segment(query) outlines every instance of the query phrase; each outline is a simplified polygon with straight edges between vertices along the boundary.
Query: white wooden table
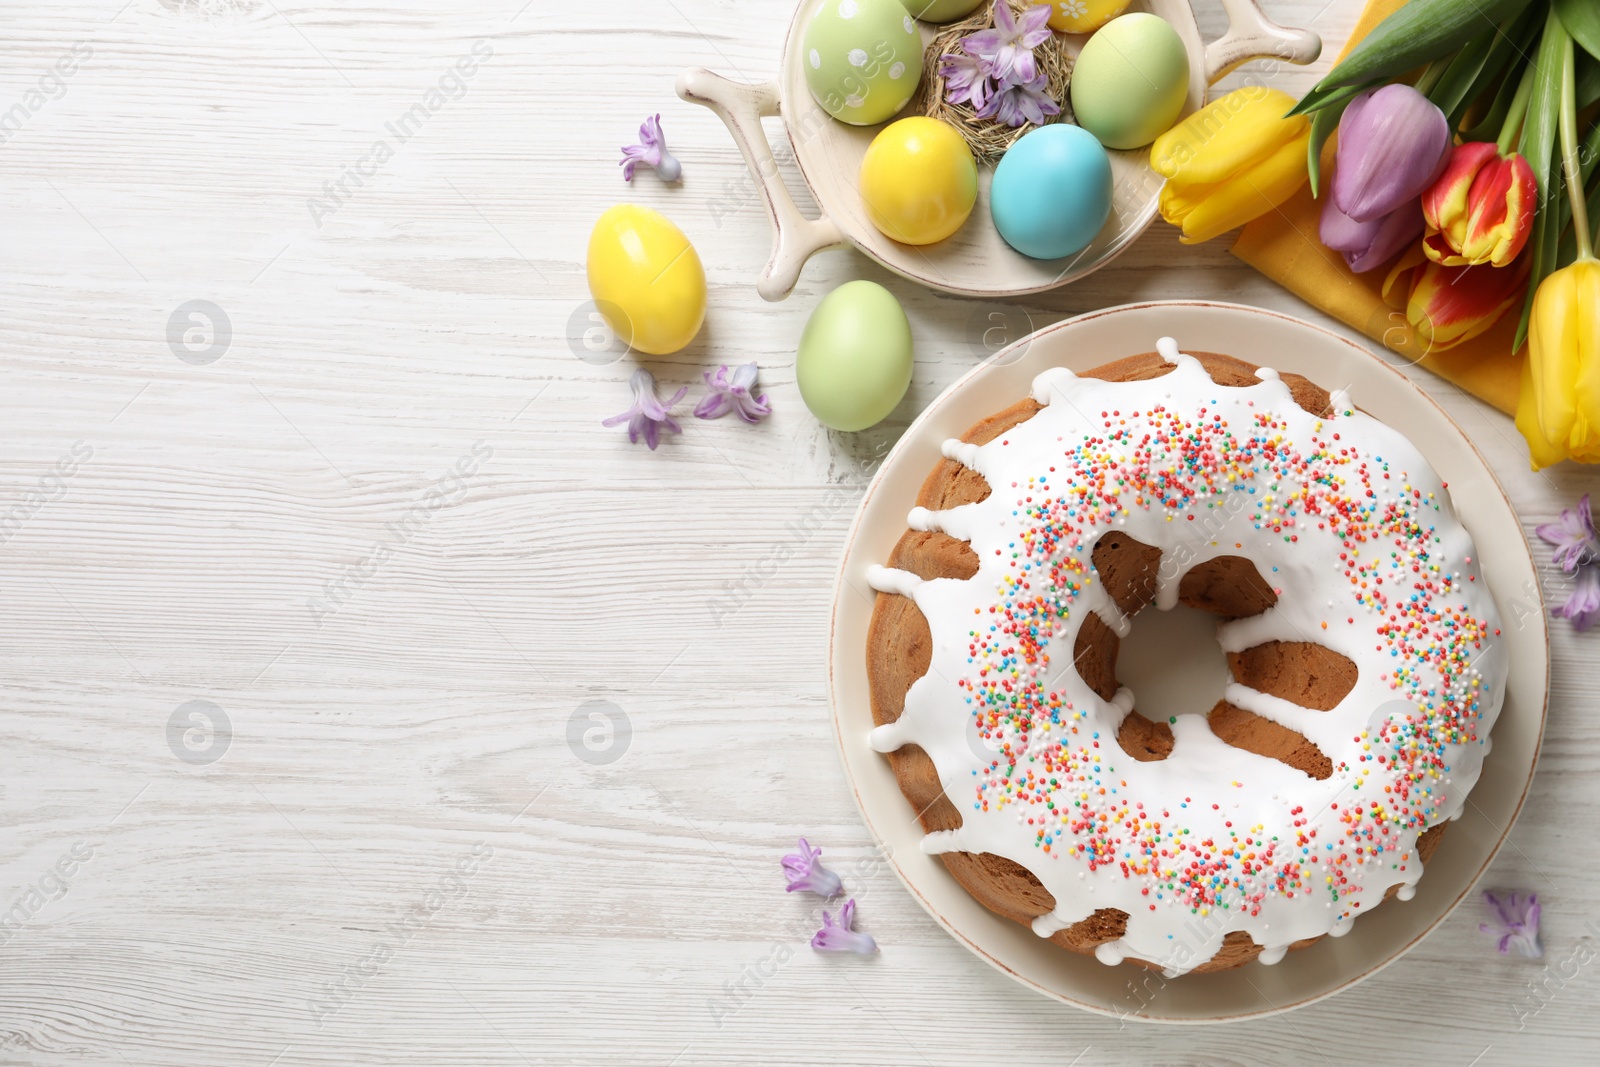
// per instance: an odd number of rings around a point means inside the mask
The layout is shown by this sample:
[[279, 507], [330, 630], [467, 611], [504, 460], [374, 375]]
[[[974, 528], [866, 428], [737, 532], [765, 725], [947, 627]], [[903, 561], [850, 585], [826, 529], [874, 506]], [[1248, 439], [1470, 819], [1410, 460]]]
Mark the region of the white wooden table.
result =
[[[1091, 1017], [1030, 994], [980, 963], [935, 926], [872, 854], [834, 753], [824, 691], [824, 626], [840, 544], [871, 465], [922, 406], [983, 354], [969, 327], [977, 306], [913, 289], [847, 252], [820, 256], [787, 303], [764, 305], [751, 285], [769, 247], [766, 223], [733, 147], [715, 117], [672, 96], [674, 74], [697, 64], [756, 79], [775, 70], [790, 0], [420, 1], [10, 0], [0, 11], [0, 343], [6, 447], [0, 457], [0, 663], [0, 907], [0, 1064], [18, 1064], [1055, 1063], [1593, 1062], [1598, 892], [1596, 646], [1558, 622], [1546, 755], [1526, 809], [1490, 879], [1544, 897], [1546, 964], [1497, 958], [1467, 907], [1400, 963], [1355, 990], [1286, 1017], [1222, 1029], [1177, 1031]], [[599, 422], [626, 406], [630, 362], [578, 357], [567, 328], [584, 303], [583, 250], [592, 219], [624, 198], [662, 207], [694, 238], [709, 270], [712, 310], [701, 340], [651, 367], [672, 388], [717, 364], [756, 360], [777, 412], [761, 427], [694, 421], [653, 455]], [[802, 407], [791, 367], [799, 330], [821, 294], [855, 276], [884, 281], [905, 301], [920, 349], [912, 391], [889, 422], [857, 436], [824, 432]], [[1137, 298], [1206, 296], [1316, 315], [1227, 255], [1225, 241], [1190, 249], [1160, 225], [1104, 272], [1023, 305], [1036, 323]], [[777, 859], [803, 832], [846, 872], [883, 954], [870, 961], [813, 954], [814, 902], [785, 894]], [[1600, 482], [1576, 468], [1531, 475], [1510, 421], [1424, 373], [1419, 376], [1491, 458], [1530, 527]], [[681, 189], [619, 179], [616, 148], [658, 109], [687, 174]], [[1274, 15], [1321, 32], [1334, 52], [1357, 15], [1355, 0], [1278, 0]], [[1275, 75], [1292, 92], [1313, 75]]]

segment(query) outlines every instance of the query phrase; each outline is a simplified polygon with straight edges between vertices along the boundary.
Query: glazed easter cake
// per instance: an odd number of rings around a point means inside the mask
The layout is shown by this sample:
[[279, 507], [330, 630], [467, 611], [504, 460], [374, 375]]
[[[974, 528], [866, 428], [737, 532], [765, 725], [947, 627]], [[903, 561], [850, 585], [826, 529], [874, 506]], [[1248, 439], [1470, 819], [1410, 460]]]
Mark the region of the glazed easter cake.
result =
[[[1288, 950], [1343, 933], [1390, 895], [1408, 900], [1442, 834], [1477, 780], [1504, 692], [1507, 665], [1497, 612], [1445, 487], [1406, 437], [1308, 380], [1216, 354], [1184, 355], [1166, 338], [1153, 353], [1122, 359], [1081, 375], [1056, 367], [1035, 379], [1032, 395], [947, 442], [889, 559], [868, 576], [878, 593], [866, 648], [874, 723], [870, 743], [890, 759], [899, 785], [950, 873], [983, 905], [1072, 951], [1159, 967], [1169, 975], [1280, 961]], [[1181, 604], [1213, 613], [1232, 679], [1216, 705], [1156, 722], [1138, 712], [1138, 679], [1117, 680], [1117, 648], [1139, 612]]]

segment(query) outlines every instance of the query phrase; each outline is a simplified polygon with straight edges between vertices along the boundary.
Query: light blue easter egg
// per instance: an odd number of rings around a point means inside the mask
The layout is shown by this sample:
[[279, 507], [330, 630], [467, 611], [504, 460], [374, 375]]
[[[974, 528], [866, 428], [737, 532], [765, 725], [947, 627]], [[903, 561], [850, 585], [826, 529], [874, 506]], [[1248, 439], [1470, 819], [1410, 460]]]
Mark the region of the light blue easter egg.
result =
[[1112, 175], [1108, 156], [1096, 137], [1079, 127], [1063, 122], [1040, 127], [1023, 136], [1005, 153], [995, 171], [990, 192], [991, 215], [1000, 234], [1017, 251], [1036, 259], [1054, 259], [1073, 255], [1088, 245], [1106, 222], [1111, 207]]

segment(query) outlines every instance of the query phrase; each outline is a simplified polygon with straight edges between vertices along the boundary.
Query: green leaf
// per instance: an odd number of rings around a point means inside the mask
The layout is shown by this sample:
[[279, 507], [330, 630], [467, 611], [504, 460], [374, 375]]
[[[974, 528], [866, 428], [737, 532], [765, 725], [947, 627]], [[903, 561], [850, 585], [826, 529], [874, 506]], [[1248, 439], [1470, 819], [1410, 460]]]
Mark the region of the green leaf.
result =
[[1489, 108], [1470, 129], [1464, 127], [1460, 132], [1465, 141], [1496, 141], [1499, 137], [1517, 93], [1522, 75], [1521, 71], [1512, 69], [1502, 81]]
[[1349, 102], [1349, 97], [1334, 104], [1329, 104], [1318, 110], [1311, 116], [1310, 136], [1308, 147], [1308, 170], [1313, 198], [1320, 197], [1320, 163], [1322, 150], [1327, 140], [1336, 128]]
[[[1468, 87], [1456, 109], [1446, 109], [1452, 127], [1457, 128], [1465, 140], [1496, 140], [1515, 93], [1528, 54], [1547, 14], [1547, 5], [1542, 1], [1528, 7], [1506, 33], [1492, 34], [1494, 43], [1473, 84]], [[1499, 83], [1490, 107], [1470, 131], [1459, 127], [1470, 107], [1493, 88], [1497, 78]]]
[[1509, 47], [1509, 37], [1495, 29], [1473, 38], [1457, 54], [1429, 93], [1427, 97], [1449, 117], [1453, 129], [1458, 119], [1458, 113], [1471, 98], [1468, 94], [1478, 81], [1496, 43], [1502, 41]]
[[1533, 86], [1527, 116], [1520, 140], [1520, 150], [1527, 159], [1538, 181], [1541, 198], [1549, 194], [1553, 172], [1553, 151], [1556, 142], [1561, 88], [1561, 57], [1566, 37], [1553, 11], [1547, 19], [1545, 31], [1533, 60]]
[[1513, 352], [1520, 350], [1526, 341], [1534, 294], [1540, 284], [1554, 269], [1562, 226], [1560, 215], [1560, 197], [1541, 201], [1535, 218], [1531, 242], [1532, 261], [1526, 294], [1513, 346]]
[[1580, 52], [1577, 58], [1575, 80], [1575, 94], [1577, 106], [1580, 111], [1600, 100], [1600, 60]]
[[1567, 39], [1563, 26], [1552, 8], [1537, 52], [1532, 61], [1534, 68], [1534, 85], [1519, 150], [1528, 161], [1538, 183], [1539, 197], [1532, 239], [1532, 262], [1528, 288], [1513, 350], [1520, 349], [1526, 337], [1533, 296], [1539, 285], [1555, 268], [1561, 230], [1562, 185], [1555, 148], [1559, 117], [1563, 55]]
[[1580, 145], [1579, 157], [1581, 178], [1587, 188], [1600, 160], [1600, 125], [1596, 125], [1590, 129], [1584, 140]]
[[1478, 34], [1511, 24], [1533, 0], [1412, 0], [1378, 25], [1336, 68], [1303, 98], [1291, 114], [1308, 112], [1323, 106], [1336, 88], [1377, 79], [1389, 79], [1460, 48]]
[[1593, 0], [1553, 0], [1553, 5], [1565, 28], [1580, 48], [1592, 56], [1600, 58], [1600, 6]]

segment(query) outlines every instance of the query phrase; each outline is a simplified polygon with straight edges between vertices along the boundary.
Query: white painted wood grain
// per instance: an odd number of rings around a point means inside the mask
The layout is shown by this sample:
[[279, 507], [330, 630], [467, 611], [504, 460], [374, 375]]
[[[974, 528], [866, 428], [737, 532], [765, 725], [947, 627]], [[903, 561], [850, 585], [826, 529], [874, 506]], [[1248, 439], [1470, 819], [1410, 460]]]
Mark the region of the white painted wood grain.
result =
[[[0, 906], [39, 904], [0, 951], [0, 1064], [1048, 1063], [1559, 1063], [1591, 1060], [1600, 975], [1571, 961], [1600, 936], [1593, 811], [1600, 800], [1595, 645], [1558, 625], [1547, 756], [1492, 881], [1542, 893], [1551, 970], [1494, 957], [1465, 910], [1410, 956], [1358, 989], [1285, 1018], [1214, 1031], [1126, 1028], [1036, 999], [975, 960], [936, 927], [872, 856], [834, 754], [824, 694], [824, 629], [834, 565], [866, 473], [915, 412], [982, 355], [967, 324], [990, 309], [912, 289], [849, 252], [819, 256], [786, 304], [764, 305], [750, 284], [768, 254], [766, 223], [718, 120], [673, 98], [673, 76], [692, 64], [758, 79], [774, 71], [789, 10], [784, 0], [614, 0], [607, 4], [62, 0], [0, 7], [0, 111], [48, 94], [0, 144], [0, 379], [5, 385], [0, 515], [22, 516], [0, 548], [4, 697], [0, 701]], [[761, 427], [697, 422], [653, 455], [598, 424], [625, 404], [628, 362], [597, 366], [574, 357], [566, 324], [585, 299], [582, 252], [592, 218], [623, 197], [666, 209], [701, 248], [713, 304], [703, 339], [651, 367], [673, 388], [717, 362], [757, 360], [777, 413]], [[913, 390], [889, 423], [857, 436], [825, 433], [804, 412], [791, 373], [795, 338], [819, 295], [852, 276], [883, 280], [905, 301], [920, 348]], [[1109, 268], [1071, 288], [1015, 304], [1037, 323], [1133, 298], [1207, 295], [1318, 316], [1228, 256], [1222, 242], [1190, 250], [1158, 227]], [[782, 893], [776, 858], [804, 831], [846, 870], [884, 954], [871, 960], [821, 958], [802, 947], [816, 909]], [[1424, 373], [1421, 378], [1488, 454], [1530, 527], [1597, 482], [1583, 470], [1530, 474], [1509, 421]], [[492, 48], [469, 82], [318, 225], [309, 208], [478, 41]], [[682, 188], [619, 181], [615, 148], [657, 109], [687, 170]], [[227, 353], [205, 367], [179, 361], [166, 343], [168, 315], [197, 298], [222, 306], [234, 331]], [[188, 700], [213, 701], [232, 723], [226, 755], [204, 766], [173, 755], [167, 721]], [[614, 763], [586, 763], [568, 745], [568, 718], [590, 700], [625, 712], [632, 736]], [[1358, 12], [1355, 0], [1277, 0], [1272, 13], [1340, 43]], [[725, 586], [782, 549], [789, 559], [730, 612]], [[435, 512], [414, 510], [475, 447], [477, 465]], [[57, 87], [46, 74], [77, 45], [92, 53]], [[1221, 32], [1220, 11], [1201, 0], [1205, 31]], [[1271, 74], [1293, 92], [1316, 71]]]

